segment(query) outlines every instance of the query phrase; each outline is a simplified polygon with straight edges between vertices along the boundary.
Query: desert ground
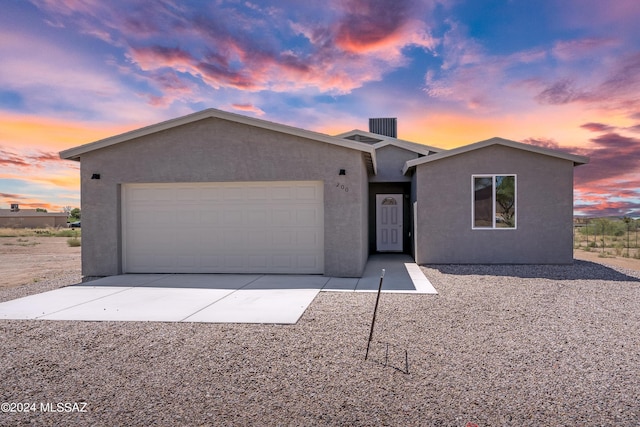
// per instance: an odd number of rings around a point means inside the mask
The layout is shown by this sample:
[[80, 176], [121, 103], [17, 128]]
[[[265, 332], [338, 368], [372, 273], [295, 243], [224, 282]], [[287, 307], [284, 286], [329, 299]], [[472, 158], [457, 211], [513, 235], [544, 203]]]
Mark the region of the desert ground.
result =
[[81, 247], [70, 247], [67, 243], [68, 237], [36, 236], [17, 236], [15, 237], [0, 237], [0, 262], [2, 273], [0, 277], [0, 289], [27, 285], [54, 278], [72, 272], [80, 273]]
[[[130, 425], [195, 425], [458, 426], [640, 426], [640, 275], [636, 260], [601, 258], [591, 253], [578, 253], [576, 257], [594, 256], [593, 260], [578, 260], [571, 266], [469, 266], [435, 265], [422, 268], [440, 294], [436, 295], [382, 294], [370, 358], [363, 360], [376, 294], [320, 292], [296, 325], [210, 324], [147, 322], [99, 322], [0, 320], [0, 425]], [[79, 248], [69, 248], [64, 237], [0, 238], [0, 265], [4, 274], [0, 302], [79, 282], [80, 278]], [[621, 268], [613, 263], [633, 261]]]

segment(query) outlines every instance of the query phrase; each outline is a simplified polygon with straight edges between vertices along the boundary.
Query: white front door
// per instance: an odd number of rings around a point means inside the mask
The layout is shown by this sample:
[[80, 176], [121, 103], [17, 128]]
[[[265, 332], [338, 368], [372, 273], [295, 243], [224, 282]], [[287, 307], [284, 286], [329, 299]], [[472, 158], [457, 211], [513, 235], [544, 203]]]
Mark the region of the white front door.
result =
[[376, 217], [377, 251], [403, 251], [403, 194], [376, 194]]

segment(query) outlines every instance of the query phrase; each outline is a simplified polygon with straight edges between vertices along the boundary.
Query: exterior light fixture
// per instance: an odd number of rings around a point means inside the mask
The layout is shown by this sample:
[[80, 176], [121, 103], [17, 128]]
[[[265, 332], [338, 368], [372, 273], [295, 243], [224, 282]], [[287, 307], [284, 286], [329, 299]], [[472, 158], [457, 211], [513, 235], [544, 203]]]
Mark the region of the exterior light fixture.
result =
[[346, 175], [346, 170], [344, 169], [340, 169], [339, 171], [339, 175]]
[[99, 173], [94, 173], [93, 175], [92, 173], [91, 179], [100, 179], [101, 177]]

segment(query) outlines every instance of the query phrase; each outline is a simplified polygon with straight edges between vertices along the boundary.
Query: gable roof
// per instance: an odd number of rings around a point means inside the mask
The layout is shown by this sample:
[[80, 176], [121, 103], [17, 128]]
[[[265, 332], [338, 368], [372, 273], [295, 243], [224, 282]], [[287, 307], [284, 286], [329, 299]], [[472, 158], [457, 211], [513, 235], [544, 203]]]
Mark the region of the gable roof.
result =
[[391, 145], [411, 151], [425, 156], [443, 151], [443, 149], [400, 139], [365, 131], [356, 129], [337, 135], [335, 137], [366, 143], [373, 146], [376, 150], [388, 145]]
[[406, 162], [402, 172], [406, 174], [409, 169], [418, 165], [454, 156], [494, 145], [499, 145], [535, 153], [572, 161], [575, 166], [585, 164], [589, 162], [588, 157], [571, 154], [560, 151], [532, 145], [514, 141], [497, 137], [441, 152], [428, 156], [410, 160]]
[[205, 110], [155, 124], [93, 142], [62, 151], [59, 154], [62, 159], [80, 161], [81, 156], [86, 153], [159, 132], [205, 119], [215, 118], [287, 134], [352, 149], [362, 152], [369, 170], [375, 174], [377, 169], [375, 150], [371, 145], [355, 141], [339, 138], [316, 132], [242, 115], [211, 108]]

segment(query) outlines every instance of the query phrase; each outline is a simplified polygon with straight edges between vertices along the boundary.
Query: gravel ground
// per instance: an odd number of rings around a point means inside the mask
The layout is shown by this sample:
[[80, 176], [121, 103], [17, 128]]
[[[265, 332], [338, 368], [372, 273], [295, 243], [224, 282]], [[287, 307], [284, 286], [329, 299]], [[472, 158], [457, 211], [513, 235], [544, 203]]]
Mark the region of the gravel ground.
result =
[[[363, 360], [376, 294], [320, 293], [296, 325], [189, 324], [138, 322], [0, 321], [0, 360], [1, 402], [36, 402], [35, 413], [0, 413], [0, 425], [329, 425], [514, 426], [639, 426], [640, 418], [640, 273], [579, 261], [574, 266], [432, 266], [424, 269], [440, 295], [382, 294], [369, 361]], [[0, 301], [72, 283], [78, 279], [72, 275], [0, 292]], [[40, 403], [77, 402], [86, 412], [44, 413]]]

